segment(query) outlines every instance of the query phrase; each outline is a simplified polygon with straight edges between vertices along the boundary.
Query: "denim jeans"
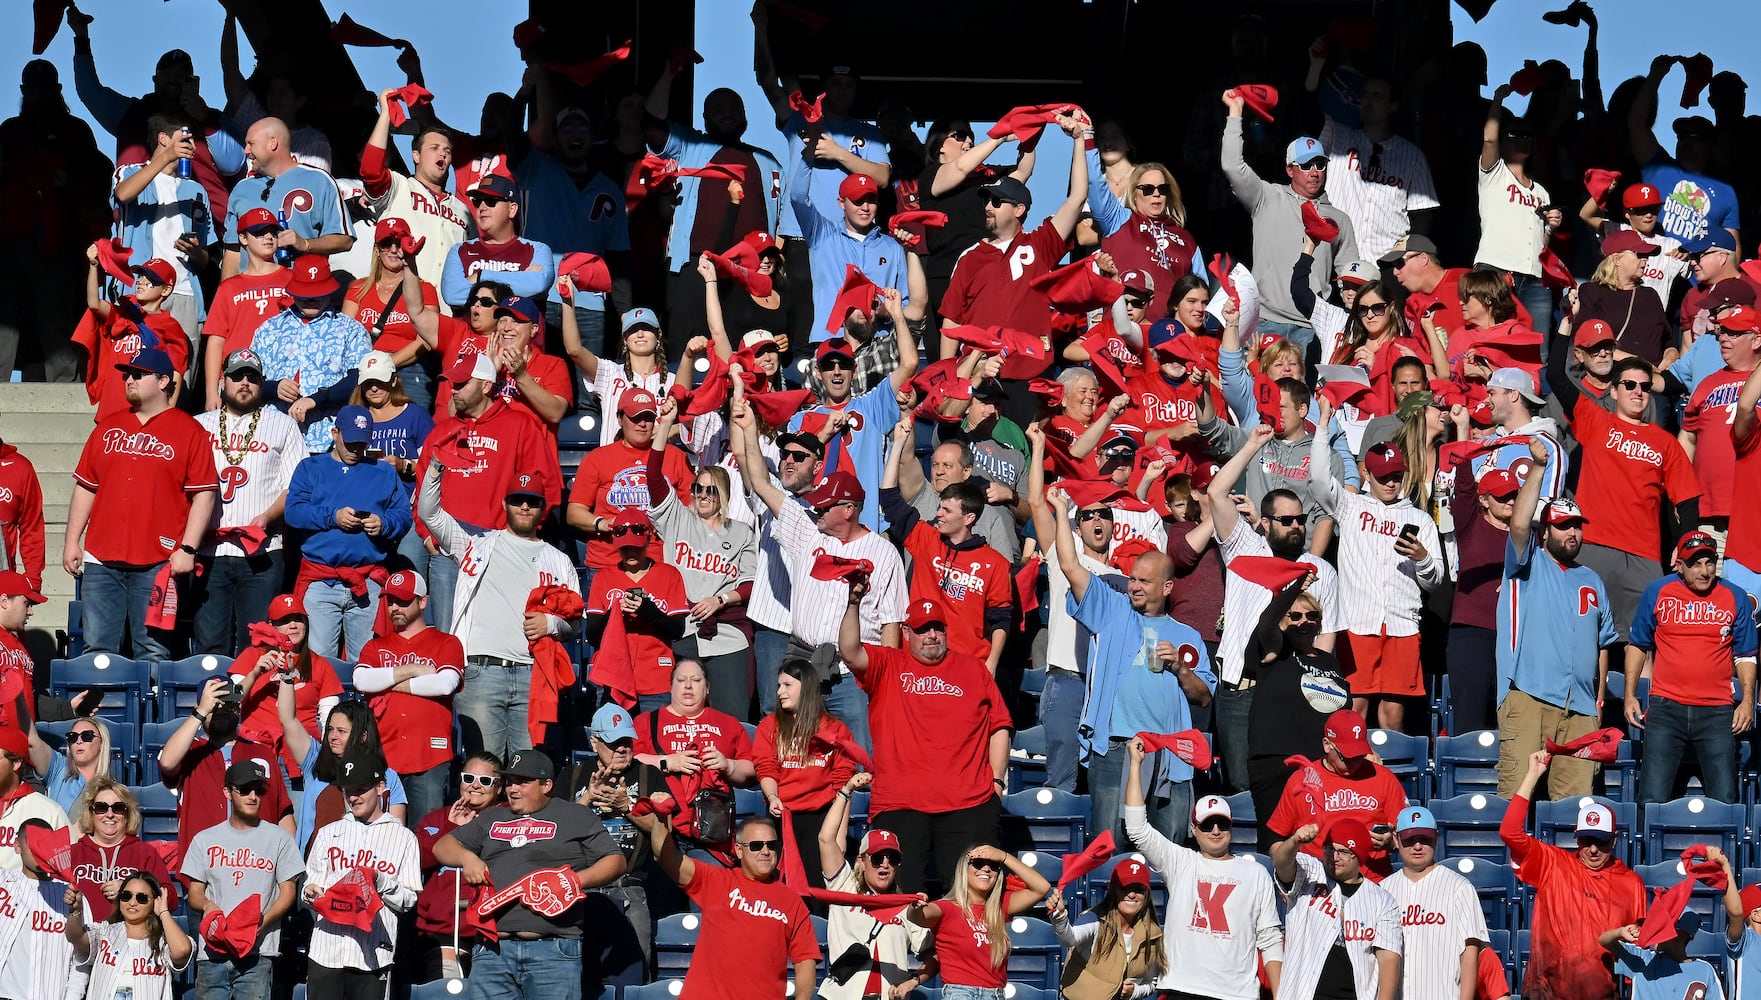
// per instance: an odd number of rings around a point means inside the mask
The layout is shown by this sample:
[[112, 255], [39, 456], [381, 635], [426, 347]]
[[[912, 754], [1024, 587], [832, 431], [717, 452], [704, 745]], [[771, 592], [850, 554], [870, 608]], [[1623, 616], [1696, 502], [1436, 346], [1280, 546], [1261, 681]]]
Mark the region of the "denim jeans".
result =
[[1315, 332], [1312, 326], [1305, 324], [1297, 324], [1278, 322], [1262, 317], [1258, 323], [1257, 330], [1260, 335], [1273, 334], [1288, 340], [1299, 348], [1306, 354], [1309, 344], [1315, 340]]
[[271, 993], [273, 959], [253, 955], [249, 958], [212, 961], [203, 956], [197, 963], [194, 996], [197, 1000], [269, 1000]]
[[637, 699], [636, 713], [640, 714], [657, 710], [668, 706], [671, 702], [670, 693], [666, 692], [648, 694], [638, 694]]
[[472, 951], [472, 964], [467, 997], [471, 1000], [506, 1000], [532, 998], [547, 1000], [581, 1000], [581, 941], [577, 939], [552, 938], [528, 941], [510, 939], [475, 946]]
[[1663, 802], [1673, 798], [1673, 786], [1678, 769], [1688, 747], [1692, 746], [1698, 761], [1700, 779], [1706, 797], [1729, 803], [1736, 801], [1735, 757], [1735, 738], [1731, 731], [1734, 706], [1690, 706], [1652, 695], [1645, 715], [1644, 743], [1637, 789], [1637, 800], [1642, 804]]
[[1006, 992], [1000, 988], [991, 988], [954, 984], [945, 984], [941, 991], [941, 996], [946, 1000], [1002, 1000]]
[[282, 552], [277, 550], [250, 557], [216, 557], [204, 561], [206, 569], [192, 586], [195, 608], [193, 623], [192, 653], [231, 655], [249, 646], [248, 630], [251, 623], [265, 620], [269, 603], [279, 593], [283, 576]]
[[407, 818], [412, 826], [431, 812], [446, 805], [450, 784], [450, 764], [442, 763], [422, 772], [411, 774], [399, 774], [406, 794]]
[[1237, 690], [1219, 683], [1215, 689], [1213, 707], [1218, 754], [1223, 761], [1225, 782], [1232, 793], [1248, 790], [1249, 785], [1248, 767], [1249, 751], [1249, 719], [1253, 697], [1253, 689]]
[[1496, 728], [1496, 652], [1497, 634], [1495, 630], [1472, 626], [1454, 625], [1449, 630], [1447, 653], [1447, 668], [1451, 692], [1452, 736]]
[[584, 942], [583, 962], [588, 968], [588, 981], [593, 981], [595, 973], [607, 985], [635, 986], [647, 981], [646, 972], [652, 951], [652, 931], [650, 909], [640, 873], [622, 877], [610, 885], [589, 890], [583, 925], [595, 928], [592, 937]]
[[335, 580], [318, 580], [308, 587], [304, 599], [309, 621], [309, 645], [314, 652], [330, 657], [342, 656], [352, 663], [372, 634], [379, 599], [380, 583], [368, 579], [366, 595], [356, 596], [346, 584]]
[[826, 693], [825, 704], [827, 712], [846, 724], [851, 731], [856, 742], [866, 750], [872, 751], [868, 711], [868, 700], [854, 675], [847, 674]]
[[[1089, 765], [1089, 786], [1091, 798], [1091, 816], [1087, 832], [1091, 839], [1105, 829], [1113, 829], [1116, 844], [1129, 843], [1122, 819], [1122, 801], [1129, 756], [1123, 740], [1110, 745], [1107, 756], [1093, 758]], [[1169, 798], [1162, 801], [1154, 797], [1152, 779], [1156, 771], [1156, 753], [1145, 756], [1140, 777], [1148, 806], [1147, 817], [1151, 825], [1177, 844], [1186, 842], [1192, 803], [1191, 780], [1173, 783]]]
[[1038, 709], [1038, 720], [1045, 734], [1046, 748], [1046, 773], [1045, 786], [1071, 792], [1075, 790], [1079, 754], [1077, 730], [1086, 693], [1085, 681], [1079, 676], [1063, 670], [1047, 669]]
[[753, 672], [750, 648], [704, 658], [699, 652], [695, 634], [688, 634], [675, 645], [675, 657], [694, 659], [701, 664], [709, 683], [708, 701], [711, 708], [727, 713], [742, 722], [748, 721], [753, 691]]
[[489, 750], [505, 762], [514, 750], [530, 748], [532, 742], [527, 729], [532, 666], [506, 667], [467, 663], [461, 688], [454, 698], [455, 712], [460, 722], [466, 751]]
[[162, 638], [144, 625], [155, 577], [164, 564], [140, 567], [87, 562], [84, 566], [80, 592], [83, 604], [82, 621], [87, 652], [122, 653], [125, 631], [130, 640], [133, 659], [157, 661], [171, 658]]
[[754, 624], [753, 651], [755, 660], [757, 692], [762, 716], [767, 716], [775, 711], [777, 702], [776, 690], [780, 663], [785, 658], [790, 636], [788, 632], [775, 630]]

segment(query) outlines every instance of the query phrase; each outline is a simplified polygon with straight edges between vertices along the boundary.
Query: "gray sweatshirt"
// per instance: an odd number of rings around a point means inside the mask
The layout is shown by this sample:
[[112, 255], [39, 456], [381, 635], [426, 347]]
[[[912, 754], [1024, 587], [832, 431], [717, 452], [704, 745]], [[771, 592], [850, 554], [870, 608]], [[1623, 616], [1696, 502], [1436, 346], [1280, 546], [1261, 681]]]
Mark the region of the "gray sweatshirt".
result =
[[[1257, 507], [1265, 495], [1276, 488], [1289, 489], [1301, 499], [1307, 517], [1306, 524], [1312, 534], [1319, 519], [1329, 516], [1322, 509], [1311, 486], [1310, 444], [1314, 435], [1305, 434], [1293, 441], [1275, 437], [1264, 446], [1233, 487], [1235, 491], [1245, 493]], [[1249, 440], [1251, 431], [1214, 419], [1198, 423], [1198, 428], [1214, 455], [1226, 457], [1238, 453]], [[1343, 463], [1337, 451], [1329, 450], [1330, 468], [1335, 479], [1343, 481]]]

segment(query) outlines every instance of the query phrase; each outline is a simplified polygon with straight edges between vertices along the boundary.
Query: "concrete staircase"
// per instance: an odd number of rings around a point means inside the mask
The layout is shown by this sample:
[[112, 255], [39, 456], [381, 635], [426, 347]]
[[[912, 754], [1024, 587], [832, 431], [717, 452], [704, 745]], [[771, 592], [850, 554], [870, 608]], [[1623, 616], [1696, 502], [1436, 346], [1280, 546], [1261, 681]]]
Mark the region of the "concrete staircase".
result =
[[67, 627], [67, 603], [74, 598], [74, 581], [61, 567], [66, 521], [73, 483], [72, 472], [93, 425], [94, 407], [88, 403], [83, 384], [0, 383], [0, 439], [17, 447], [34, 466], [43, 491], [46, 546], [43, 592], [49, 601], [34, 611], [30, 630], [45, 632], [48, 639]]

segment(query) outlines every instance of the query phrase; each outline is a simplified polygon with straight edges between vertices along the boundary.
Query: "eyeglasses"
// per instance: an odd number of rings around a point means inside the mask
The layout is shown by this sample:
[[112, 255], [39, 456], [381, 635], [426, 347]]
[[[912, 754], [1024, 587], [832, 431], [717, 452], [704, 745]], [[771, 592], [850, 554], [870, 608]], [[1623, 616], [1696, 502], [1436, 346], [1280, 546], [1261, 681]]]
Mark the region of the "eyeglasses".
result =
[[817, 363], [816, 367], [818, 371], [841, 370], [853, 371], [855, 366], [851, 359], [837, 355], [833, 355]]
[[258, 782], [243, 786], [234, 786], [233, 790], [240, 796], [252, 796], [261, 797], [267, 794], [267, 783]]
[[1135, 186], [1136, 194], [1146, 197], [1159, 194], [1165, 197], [1171, 194], [1171, 185], [1166, 183], [1154, 185], [1145, 183], [1141, 183]]
[[774, 853], [780, 851], [782, 843], [781, 839], [772, 839], [768, 840], [748, 840], [743, 845], [746, 850], [754, 852], [770, 852]]
[[1230, 829], [1232, 825], [1230, 819], [1224, 817], [1212, 816], [1196, 824], [1199, 830], [1207, 833]]
[[70, 743], [81, 743], [92, 742], [98, 740], [100, 735], [96, 729], [87, 730], [69, 731], [67, 738]]
[[122, 801], [107, 802], [103, 801], [93, 801], [90, 805], [90, 810], [93, 816], [111, 814], [126, 816], [128, 812], [128, 806]]
[[1365, 315], [1377, 317], [1384, 316], [1388, 311], [1390, 305], [1386, 302], [1375, 302], [1371, 303], [1359, 303], [1358, 308], [1359, 312]]
[[127, 903], [132, 902], [140, 904], [149, 904], [153, 902], [155, 898], [152, 894], [141, 892], [131, 892], [124, 890], [118, 892], [118, 903]]
[[1078, 523], [1086, 523], [1095, 519], [1113, 520], [1114, 516], [1113, 511], [1109, 508], [1080, 510], [1076, 517]]
[[690, 492], [693, 497], [714, 497], [719, 498], [719, 489], [713, 484], [693, 483], [690, 488]]
[[1001, 862], [989, 859], [979, 858], [968, 858], [967, 865], [972, 869], [976, 871], [983, 871], [1000, 872], [1004, 869]]
[[885, 865], [897, 867], [902, 861], [902, 856], [899, 852], [891, 851], [882, 851], [867, 855], [869, 864], [873, 866]]
[[1648, 382], [1644, 382], [1628, 379], [1620, 379], [1615, 384], [1621, 388], [1628, 391], [1634, 391], [1648, 394], [1651, 390], [1651, 386]]
[[1328, 844], [1327, 850], [1335, 854], [1350, 855], [1355, 856], [1356, 852], [1349, 846], [1337, 844]]
[[498, 300], [492, 297], [480, 295], [473, 300], [473, 304], [479, 307], [493, 309], [499, 305]]
[[1285, 618], [1292, 624], [1302, 624], [1320, 621], [1320, 615], [1312, 612], [1300, 611], [1290, 611]]
[[473, 206], [482, 206], [487, 205], [492, 207], [500, 204], [507, 199], [491, 196], [487, 196], [480, 194], [471, 194], [467, 198]]
[[487, 788], [495, 786], [500, 780], [499, 776], [493, 775], [483, 775], [466, 772], [460, 775], [461, 786], [466, 787], [480, 786]]
[[1326, 171], [1328, 167], [1328, 161], [1323, 158], [1316, 158], [1306, 163], [1296, 165], [1298, 170], [1316, 172], [1314, 171], [1322, 172]]
[[804, 462], [811, 461], [816, 457], [811, 453], [803, 449], [791, 448], [783, 450], [780, 454], [780, 461], [787, 461]]
[[1306, 515], [1302, 514], [1294, 515], [1267, 515], [1267, 519], [1277, 523], [1285, 527], [1291, 527], [1306, 521]]

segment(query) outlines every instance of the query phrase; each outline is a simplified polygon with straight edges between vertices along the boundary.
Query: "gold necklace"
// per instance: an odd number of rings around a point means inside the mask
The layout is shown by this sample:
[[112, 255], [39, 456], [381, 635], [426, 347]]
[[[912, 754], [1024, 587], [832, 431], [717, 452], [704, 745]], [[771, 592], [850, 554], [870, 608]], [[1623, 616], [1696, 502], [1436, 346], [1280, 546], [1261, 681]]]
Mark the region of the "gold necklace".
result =
[[218, 425], [218, 435], [222, 454], [227, 463], [234, 466], [240, 465], [248, 454], [250, 442], [254, 437], [261, 414], [261, 406], [253, 410], [245, 439], [244, 447], [236, 453], [230, 448], [227, 427], [228, 409], [224, 404], [220, 409]]

